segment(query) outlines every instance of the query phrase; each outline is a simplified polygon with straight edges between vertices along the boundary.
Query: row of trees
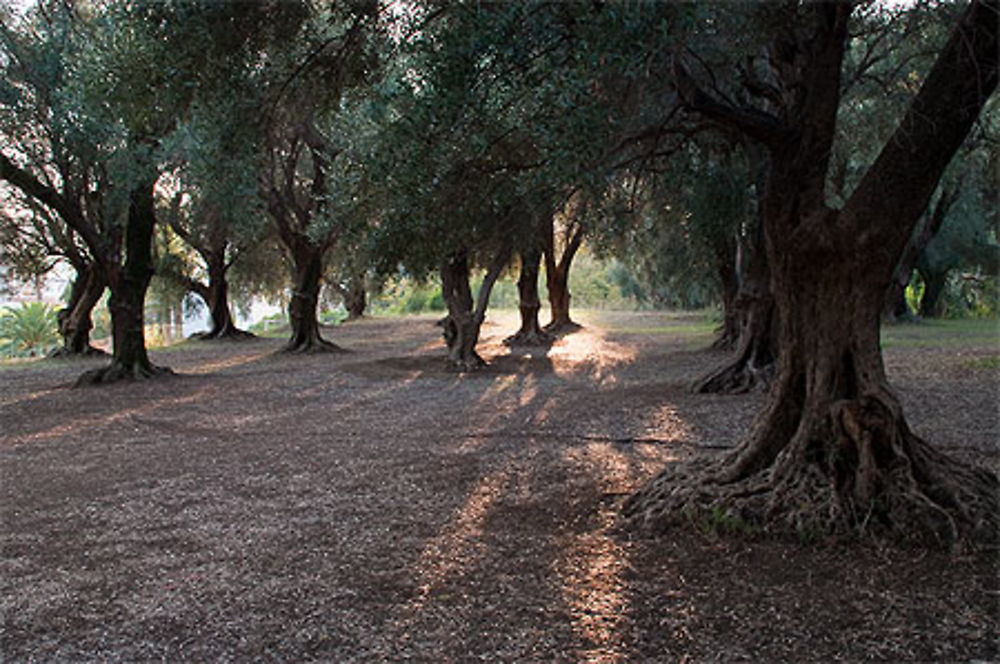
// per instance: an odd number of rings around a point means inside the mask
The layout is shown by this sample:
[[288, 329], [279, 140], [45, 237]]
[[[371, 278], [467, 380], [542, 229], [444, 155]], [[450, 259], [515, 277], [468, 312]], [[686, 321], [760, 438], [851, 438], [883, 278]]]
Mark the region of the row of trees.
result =
[[[236, 333], [227, 306], [228, 270], [279, 245], [291, 282], [289, 351], [337, 350], [320, 335], [316, 309], [323, 277], [356, 303], [365, 280], [402, 271], [418, 279], [437, 274], [448, 313], [443, 324], [450, 362], [465, 370], [483, 363], [475, 351], [491, 288], [509, 265], [519, 265], [522, 326], [512, 341], [537, 344], [571, 325], [567, 272], [586, 235], [600, 251], [625, 256], [661, 283], [699, 273], [713, 275], [726, 313], [720, 345], [736, 348], [733, 362], [698, 385], [703, 391], [738, 391], [769, 383], [769, 403], [746, 442], [722, 462], [665, 474], [629, 503], [629, 513], [653, 525], [688, 511], [726, 507], [751, 520], [826, 530], [871, 523], [945, 539], [995, 530], [996, 477], [949, 460], [910, 432], [883, 370], [878, 333], [884, 311], [900, 314], [899, 291], [917, 268], [930, 292], [936, 287], [927, 249], [949, 211], [961, 209], [979, 232], [984, 269], [995, 266], [995, 112], [988, 109], [997, 76], [997, 1], [890, 8], [846, 2], [758, 4], [580, 3], [292, 2], [261, 0], [250, 4], [136, 1], [124, 3], [42, 2], [22, 17], [3, 20], [0, 176], [19, 205], [13, 222], [42, 240], [46, 253], [59, 253], [77, 272], [63, 320], [70, 350], [85, 351], [90, 310], [107, 287], [115, 350], [111, 365], [84, 378], [92, 383], [160, 373], [145, 353], [142, 304], [155, 266], [207, 300], [213, 312], [213, 337]], [[204, 283], [154, 253], [155, 229], [166, 228], [201, 258]], [[543, 260], [553, 318], [549, 331], [539, 327], [538, 278]], [[477, 293], [470, 287], [470, 270], [486, 270]]]

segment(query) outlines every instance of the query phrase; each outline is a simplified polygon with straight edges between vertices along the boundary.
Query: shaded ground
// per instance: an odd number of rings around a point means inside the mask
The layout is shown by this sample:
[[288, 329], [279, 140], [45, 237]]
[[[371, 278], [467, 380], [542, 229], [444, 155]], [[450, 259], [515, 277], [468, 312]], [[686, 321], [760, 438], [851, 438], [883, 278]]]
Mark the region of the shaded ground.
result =
[[[183, 375], [143, 384], [69, 390], [73, 378], [99, 361], [33, 363], [0, 370], [0, 610], [0, 652], [4, 661], [178, 661], [229, 660], [614, 662], [637, 661], [966, 661], [998, 658], [998, 574], [996, 552], [963, 555], [885, 550], [876, 546], [736, 541], [695, 527], [662, 541], [630, 541], [612, 529], [618, 499], [674, 459], [705, 446], [711, 454], [739, 439], [762, 397], [691, 396], [687, 384], [726, 357], [706, 350], [711, 327], [699, 318], [662, 314], [581, 315], [587, 328], [562, 340], [546, 355], [510, 354], [499, 341], [518, 326], [508, 315], [484, 330], [489, 369], [473, 376], [448, 373], [433, 319], [367, 320], [326, 332], [352, 354], [311, 357], [274, 356], [282, 340], [188, 344], [153, 356]], [[886, 361], [917, 433], [1000, 470], [996, 326], [920, 326], [890, 330]]]

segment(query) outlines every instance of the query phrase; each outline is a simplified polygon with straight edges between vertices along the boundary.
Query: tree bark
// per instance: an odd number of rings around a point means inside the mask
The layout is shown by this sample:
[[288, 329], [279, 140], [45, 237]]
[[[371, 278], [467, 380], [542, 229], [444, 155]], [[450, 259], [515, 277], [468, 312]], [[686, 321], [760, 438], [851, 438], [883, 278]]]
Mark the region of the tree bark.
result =
[[549, 346], [554, 342], [554, 337], [542, 329], [539, 322], [539, 312], [541, 308], [538, 291], [538, 284], [542, 254], [541, 250], [532, 248], [522, 252], [519, 278], [517, 284], [519, 296], [519, 308], [521, 323], [519, 331], [503, 341], [508, 345], [535, 346]]
[[449, 313], [440, 323], [448, 351], [448, 359], [451, 366], [461, 371], [473, 371], [483, 367], [486, 363], [477, 352], [476, 348], [492, 289], [507, 263], [510, 253], [510, 246], [504, 241], [495, 251], [477, 295], [474, 306], [469, 281], [468, 251], [458, 251], [444, 261], [441, 268], [442, 294]]
[[947, 272], [937, 271], [933, 272], [925, 269], [919, 271], [924, 282], [924, 288], [919, 305], [919, 314], [921, 318], [937, 318], [943, 315], [944, 309], [941, 300], [947, 281]]
[[352, 321], [361, 319], [364, 315], [367, 305], [367, 298], [364, 274], [354, 276], [350, 281], [343, 295], [344, 303], [348, 316], [347, 320]]
[[312, 246], [305, 240], [300, 242], [293, 252], [294, 266], [294, 288], [289, 305], [289, 317], [291, 328], [291, 337], [284, 348], [284, 352], [304, 353], [343, 352], [342, 348], [322, 338], [318, 318], [318, 304], [323, 268], [323, 248]]
[[82, 374], [76, 385], [103, 384], [125, 380], [147, 378], [172, 373], [169, 369], [153, 365], [148, 358], [144, 335], [144, 304], [146, 292], [153, 273], [152, 252], [152, 238], [155, 225], [154, 179], [138, 185], [131, 193], [125, 237], [125, 264], [113, 264], [108, 272], [108, 285], [110, 289], [109, 309], [111, 315], [113, 342], [113, 354], [110, 366]]
[[479, 328], [475, 323], [473, 312], [473, 303], [469, 281], [469, 269], [467, 253], [462, 250], [443, 262], [440, 273], [442, 285], [442, 295], [447, 307], [448, 314], [441, 322], [444, 337], [448, 351], [448, 359], [451, 366], [463, 371], [472, 371], [486, 365], [475, 349], [478, 340]]
[[[846, 5], [815, 5], [816, 30], [780, 44], [772, 56], [790, 94], [801, 95], [791, 133], [753, 119], [755, 133], [769, 141], [772, 159], [764, 214], [773, 293], [780, 320], [778, 370], [767, 402], [748, 438], [723, 459], [670, 468], [627, 502], [626, 513], [655, 530], [692, 515], [720, 514], [762, 530], [790, 531], [806, 537], [835, 533], [872, 533], [939, 544], [994, 542], [998, 536], [998, 481], [995, 472], [966, 465], [936, 450], [911, 432], [884, 372], [879, 339], [880, 316], [891, 275], [941, 175], [998, 82], [997, 1], [972, 1], [895, 132], [840, 212], [824, 205], [823, 192], [826, 167], [822, 156], [830, 154], [839, 95], [839, 75], [850, 8]], [[717, 117], [737, 117], [735, 108], [722, 111], [701, 105]]]
[[96, 265], [88, 261], [76, 266], [76, 274], [71, 289], [70, 297], [66, 307], [60, 310], [57, 315], [60, 334], [63, 338], [63, 347], [53, 352], [53, 356], [64, 357], [75, 357], [89, 355], [105, 355], [104, 351], [90, 345], [90, 332], [93, 328], [92, 311], [103, 294], [106, 287], [105, 281]]
[[734, 394], [748, 392], [757, 387], [767, 387], [773, 375], [778, 346], [777, 331], [779, 318], [776, 313], [771, 291], [769, 261], [767, 256], [763, 218], [759, 220], [751, 237], [752, 243], [747, 250], [747, 267], [740, 283], [738, 293], [733, 304], [733, 316], [738, 322], [739, 329], [737, 351], [732, 359], [695, 383], [691, 389], [697, 393], [719, 393]]
[[225, 246], [208, 251], [196, 248], [205, 262], [208, 274], [208, 286], [198, 283], [193, 289], [205, 302], [209, 309], [212, 325], [209, 331], [193, 335], [193, 337], [204, 340], [223, 339], [240, 340], [254, 338], [253, 334], [237, 327], [231, 313], [228, 297], [228, 280], [227, 275], [229, 267], [225, 257]]
[[737, 304], [740, 287], [740, 281], [736, 257], [731, 251], [719, 250], [716, 254], [716, 270], [720, 284], [723, 315], [723, 320], [718, 331], [718, 338], [712, 343], [712, 348], [719, 350], [736, 350], [739, 342], [743, 317]]
[[570, 269], [574, 258], [582, 243], [583, 227], [573, 221], [566, 230], [567, 235], [564, 249], [561, 256], [556, 257], [555, 227], [554, 220], [549, 220], [544, 238], [544, 256], [546, 271], [546, 282], [550, 306], [551, 320], [543, 329], [554, 336], [579, 330], [581, 326], [572, 320], [570, 314], [570, 306], [571, 296], [568, 285]]

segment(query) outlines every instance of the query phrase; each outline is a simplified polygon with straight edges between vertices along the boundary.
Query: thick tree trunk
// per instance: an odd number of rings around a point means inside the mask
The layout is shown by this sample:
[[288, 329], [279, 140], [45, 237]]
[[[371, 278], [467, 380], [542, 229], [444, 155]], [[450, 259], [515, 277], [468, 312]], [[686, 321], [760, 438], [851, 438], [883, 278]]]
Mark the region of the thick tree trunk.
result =
[[997, 476], [988, 470], [969, 467], [942, 454], [909, 430], [898, 399], [888, 384], [881, 357], [879, 326], [888, 274], [873, 267], [864, 250], [846, 247], [827, 256], [805, 252], [787, 258], [772, 282], [780, 324], [778, 368], [766, 404], [747, 439], [730, 454], [715, 462], [702, 460], [685, 467], [672, 467], [629, 500], [624, 512], [655, 531], [693, 514], [734, 527], [791, 532], [807, 538], [847, 532], [885, 533], [893, 537], [946, 545], [961, 539], [988, 541], [997, 536]]
[[343, 348], [321, 338], [317, 311], [323, 268], [323, 253], [321, 249], [307, 245], [298, 247], [293, 254], [294, 262], [294, 289], [289, 305], [289, 317], [291, 328], [291, 337], [284, 348], [284, 352], [307, 353], [330, 352], [342, 352]]
[[901, 272], [894, 276], [886, 295], [883, 313], [883, 316], [886, 321], [891, 323], [896, 322], [911, 321], [916, 318], [909, 306], [906, 299], [906, 288], [909, 282], [903, 280], [903, 276]]
[[919, 315], [923, 318], [937, 318], [944, 314], [944, 308], [941, 302], [941, 297], [944, 292], [947, 281], [947, 272], [932, 272], [928, 270], [921, 270], [920, 273], [924, 281], [924, 290], [919, 305]]
[[449, 313], [441, 323], [448, 352], [449, 363], [458, 370], [469, 371], [476, 370], [486, 364], [474, 349], [478, 341], [480, 326], [476, 324], [473, 308], [473, 302], [469, 280], [469, 268], [467, 254], [460, 251], [445, 261], [441, 268], [442, 295]]
[[[848, 5], [814, 5], [815, 32], [796, 34], [771, 54], [789, 90], [802, 95], [793, 133], [739, 115], [739, 124], [770, 140], [772, 163], [764, 214], [773, 293], [780, 321], [778, 370], [766, 404], [748, 438], [721, 461], [704, 460], [668, 469], [627, 502], [625, 513], [653, 530], [694, 517], [765, 530], [793, 532], [806, 537], [835, 533], [883, 533], [891, 537], [943, 544], [995, 542], [1000, 534], [1000, 483], [995, 472], [966, 465], [939, 452], [911, 432], [885, 376], [879, 341], [880, 316], [892, 273], [942, 173], [998, 81], [998, 1], [972, 1], [897, 129], [840, 212], [826, 207], [823, 196], [826, 164], [835, 129], [840, 63], [847, 37]], [[738, 117], [691, 94], [690, 79], [681, 78], [681, 93], [717, 117]]]
[[537, 249], [529, 249], [522, 253], [519, 279], [517, 283], [519, 296], [519, 306], [521, 325], [519, 331], [503, 341], [509, 345], [534, 346], [549, 346], [554, 342], [554, 337], [543, 330], [539, 323], [539, 312], [541, 308], [538, 291], [538, 284], [542, 252]]
[[227, 339], [240, 340], [254, 338], [253, 334], [237, 327], [231, 313], [228, 298], [228, 266], [225, 259], [225, 250], [201, 254], [206, 263], [209, 279], [207, 288], [195, 290], [205, 301], [209, 309], [213, 325], [209, 331], [197, 334], [195, 338], [206, 340], [219, 339]]
[[574, 258], [582, 243], [583, 235], [583, 228], [574, 222], [566, 229], [567, 237], [561, 256], [556, 257], [555, 229], [554, 221], [549, 220], [544, 235], [544, 256], [546, 271], [546, 282], [550, 307], [551, 321], [543, 328], [547, 332], [556, 336], [578, 330], [581, 326], [571, 319], [570, 312], [569, 272]]
[[740, 280], [735, 255], [731, 252], [723, 250], [716, 253], [716, 269], [721, 288], [721, 295], [723, 314], [723, 321], [718, 331], [719, 337], [712, 343], [712, 348], [719, 350], [734, 350], [738, 347], [742, 326], [743, 317], [737, 304], [740, 287]]
[[92, 263], [87, 263], [78, 267], [71, 289], [70, 297], [66, 307], [57, 313], [60, 334], [63, 338], [63, 347], [53, 352], [53, 356], [64, 357], [75, 357], [89, 355], [105, 355], [104, 351], [90, 345], [90, 332], [93, 328], [92, 315], [93, 310], [106, 288], [105, 280], [96, 266]]
[[352, 278], [343, 296], [344, 301], [344, 305], [348, 315], [347, 321], [353, 321], [361, 319], [364, 315], [367, 305], [367, 298], [364, 274]]
[[461, 371], [473, 371], [486, 365], [477, 352], [476, 348], [492, 289], [508, 261], [510, 253], [510, 246], [504, 241], [496, 250], [482, 282], [474, 304], [470, 287], [468, 255], [465, 250], [457, 252], [444, 262], [441, 267], [442, 295], [448, 309], [448, 314], [440, 323], [448, 350], [448, 359], [451, 366]]
[[120, 380], [146, 378], [172, 373], [169, 369], [153, 365], [148, 358], [144, 335], [144, 304], [146, 292], [153, 273], [152, 260], [152, 238], [155, 225], [155, 211], [153, 193], [154, 182], [150, 181], [138, 186], [131, 194], [125, 237], [125, 264], [111, 266], [108, 277], [110, 291], [109, 308], [112, 322], [113, 352], [111, 366], [87, 372], [77, 381], [77, 385], [113, 383]]
[[739, 321], [739, 329], [737, 351], [732, 359], [694, 384], [692, 390], [697, 393], [745, 393], [757, 387], [766, 387], [773, 375], [776, 355], [778, 320], [771, 291], [769, 262], [766, 253], [762, 223], [753, 234], [754, 241], [748, 252], [748, 264], [733, 305], [734, 317]]
[[570, 313], [570, 306], [571, 296], [568, 286], [568, 272], [557, 268], [552, 271], [546, 271], [546, 278], [550, 307], [551, 320], [544, 328], [546, 332], [557, 335], [576, 330], [580, 328], [579, 324], [572, 320]]

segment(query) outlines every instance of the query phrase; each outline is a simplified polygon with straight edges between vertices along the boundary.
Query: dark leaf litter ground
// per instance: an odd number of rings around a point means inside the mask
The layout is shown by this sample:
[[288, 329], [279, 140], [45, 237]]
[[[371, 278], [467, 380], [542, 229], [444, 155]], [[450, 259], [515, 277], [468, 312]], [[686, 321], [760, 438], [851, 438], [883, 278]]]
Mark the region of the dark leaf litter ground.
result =
[[[855, 543], [738, 540], [691, 526], [656, 541], [631, 539], [615, 528], [619, 500], [670, 461], [734, 445], [745, 431], [762, 396], [692, 396], [686, 387], [726, 356], [706, 349], [712, 335], [704, 320], [681, 314], [592, 314], [581, 316], [586, 328], [563, 339], [548, 352], [509, 352], [499, 341], [516, 327], [513, 316], [500, 314], [484, 330], [483, 348], [491, 367], [472, 376], [450, 373], [431, 317], [365, 320], [326, 332], [350, 354], [304, 357], [274, 355], [282, 340], [189, 344], [153, 356], [179, 373], [175, 378], [101, 388], [69, 389], [74, 377], [101, 360], [29, 362], [0, 370], [0, 611], [0, 653], [3, 661], [641, 662], [970, 662], [998, 660], [998, 571], [996, 550], [950, 554]], [[886, 345], [886, 364], [915, 431], [957, 454], [1000, 469], [996, 337], [951, 338], [914, 326]]]

